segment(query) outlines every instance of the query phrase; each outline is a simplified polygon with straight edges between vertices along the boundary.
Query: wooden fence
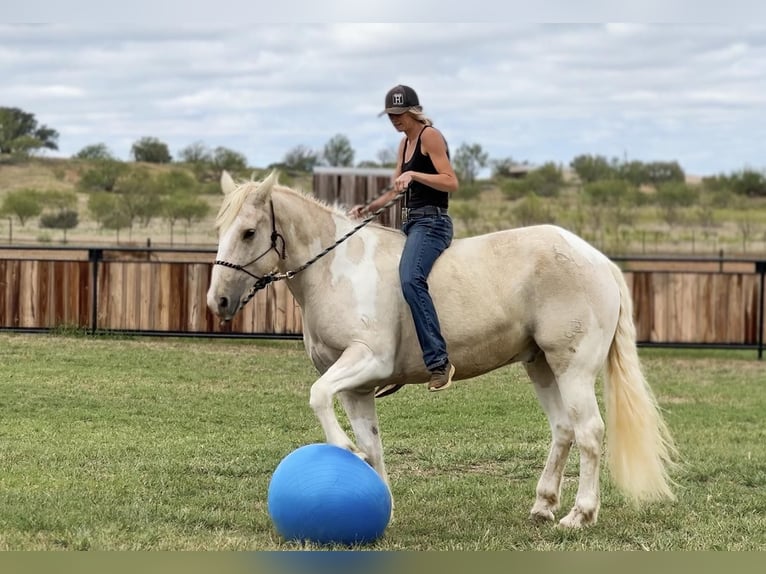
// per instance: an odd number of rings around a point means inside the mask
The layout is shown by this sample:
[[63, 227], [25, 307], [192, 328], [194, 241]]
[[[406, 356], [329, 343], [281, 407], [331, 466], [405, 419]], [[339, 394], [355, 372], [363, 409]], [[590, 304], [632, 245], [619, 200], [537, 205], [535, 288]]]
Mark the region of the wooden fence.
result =
[[[87, 330], [92, 333], [105, 332], [186, 336], [230, 336], [276, 338], [300, 338], [302, 334], [301, 313], [285, 282], [274, 282], [254, 297], [232, 322], [222, 326], [206, 307], [206, 298], [215, 250], [21, 247], [0, 246], [0, 330], [34, 331], [70, 328]], [[766, 260], [709, 258], [632, 258], [614, 258], [623, 268], [634, 299], [634, 312], [639, 342], [645, 345], [731, 347], [757, 350], [759, 359], [763, 356], [765, 334], [764, 311]], [[391, 183], [391, 169], [326, 168], [318, 167], [313, 174], [314, 193], [324, 201], [348, 206], [373, 200]], [[402, 225], [399, 206], [392, 206], [380, 215], [380, 223], [398, 228]]]
[[85, 249], [56, 250], [27, 248], [15, 249], [4, 247], [0, 253], [0, 330], [48, 330], [65, 328], [86, 329], [91, 332], [123, 332], [185, 335], [189, 334], [218, 335], [222, 334], [277, 337], [284, 336], [300, 337], [302, 332], [300, 310], [284, 283], [276, 283], [258, 294], [232, 322], [223, 325], [207, 310], [206, 297], [214, 256], [212, 251], [129, 250]]
[[[139, 334], [261, 337], [266, 338], [300, 338], [303, 333], [300, 310], [284, 282], [276, 282], [257, 294], [234, 321], [222, 327], [206, 306], [206, 293], [209, 282], [215, 251], [135, 249], [131, 250], [27, 248], [1, 247], [0, 252], [0, 329], [30, 331], [75, 328], [93, 332], [125, 332]], [[651, 345], [729, 347], [757, 350], [762, 358], [766, 333], [764, 322], [764, 277], [766, 273], [766, 260], [663, 259], [655, 261], [655, 268], [651, 269], [651, 259], [615, 259], [622, 265], [634, 299], [634, 309], [639, 343]]]
[[759, 348], [759, 358], [762, 354], [764, 337], [763, 311], [764, 305], [764, 270], [766, 266], [765, 262], [751, 262], [752, 272], [660, 271], [625, 271], [633, 298], [638, 341], [649, 344], [750, 347]]
[[[393, 170], [380, 168], [356, 168], [316, 167], [313, 173], [313, 193], [319, 198], [328, 203], [337, 203], [350, 207], [357, 204], [366, 204], [379, 196], [391, 182]], [[376, 221], [384, 225], [397, 228], [401, 228], [401, 208], [400, 204], [394, 204], [381, 213]]]

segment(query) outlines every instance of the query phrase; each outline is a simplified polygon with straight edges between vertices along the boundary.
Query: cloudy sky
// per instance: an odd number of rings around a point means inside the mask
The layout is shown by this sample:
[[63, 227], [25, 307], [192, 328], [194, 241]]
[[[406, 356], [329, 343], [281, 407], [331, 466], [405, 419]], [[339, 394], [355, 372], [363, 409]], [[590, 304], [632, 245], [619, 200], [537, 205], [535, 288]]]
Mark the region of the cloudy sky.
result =
[[237, 22], [229, 13], [227, 21], [194, 19], [120, 24], [82, 21], [50, 24], [0, 24], [0, 106], [20, 107], [60, 133], [58, 156], [70, 156], [89, 144], [104, 142], [117, 157], [128, 160], [132, 143], [147, 135], [166, 142], [174, 156], [193, 141], [243, 152], [252, 167], [265, 167], [299, 144], [319, 151], [337, 133], [349, 137], [358, 161], [375, 159], [381, 149], [394, 148], [399, 138], [386, 118], [378, 118], [386, 90], [399, 82], [416, 88], [426, 112], [443, 131], [454, 151], [461, 143], [480, 144], [491, 158], [567, 164], [580, 153], [649, 161], [678, 161], [689, 174], [705, 175], [766, 166], [766, 28], [739, 23], [472, 23], [343, 23]]

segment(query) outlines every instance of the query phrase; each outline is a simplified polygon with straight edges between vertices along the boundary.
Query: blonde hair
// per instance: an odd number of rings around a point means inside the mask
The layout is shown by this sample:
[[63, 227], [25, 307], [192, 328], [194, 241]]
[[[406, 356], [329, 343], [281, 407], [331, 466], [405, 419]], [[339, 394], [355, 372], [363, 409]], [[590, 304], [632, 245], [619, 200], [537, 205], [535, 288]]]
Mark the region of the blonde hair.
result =
[[428, 117], [424, 114], [421, 106], [412, 106], [407, 112], [417, 121], [427, 126], [433, 126], [433, 121]]

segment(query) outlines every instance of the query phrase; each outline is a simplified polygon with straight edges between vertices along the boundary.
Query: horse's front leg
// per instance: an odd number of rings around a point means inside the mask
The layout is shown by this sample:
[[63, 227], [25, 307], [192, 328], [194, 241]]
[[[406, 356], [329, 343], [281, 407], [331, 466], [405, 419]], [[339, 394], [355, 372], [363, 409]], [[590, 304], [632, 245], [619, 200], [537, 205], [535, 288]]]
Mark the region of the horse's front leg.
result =
[[379, 431], [377, 414], [375, 404], [374, 391], [351, 391], [340, 392], [339, 396], [352, 427], [358, 445], [367, 457], [367, 461], [383, 480], [388, 488], [392, 503], [390, 520], [393, 520], [394, 503], [393, 494], [388, 478], [383, 458], [383, 451], [381, 435]]
[[[371, 453], [360, 451], [342, 428], [335, 414], [333, 399], [336, 394], [346, 391], [369, 391], [369, 400], [373, 401], [374, 384], [390, 375], [391, 367], [376, 357], [367, 345], [359, 343], [348, 347], [334, 364], [312, 385], [310, 395], [310, 404], [321, 425], [328, 443], [336, 445], [366, 457], [376, 455], [374, 445]], [[382, 465], [382, 454], [379, 461]], [[369, 447], [369, 443], [362, 446]], [[374, 421], [377, 429], [377, 420]]]
[[372, 390], [357, 391], [352, 390], [339, 393], [339, 397], [352, 427], [357, 444], [360, 449], [366, 456], [367, 462], [374, 468], [388, 485], [388, 480], [383, 457], [383, 450], [374, 397]]

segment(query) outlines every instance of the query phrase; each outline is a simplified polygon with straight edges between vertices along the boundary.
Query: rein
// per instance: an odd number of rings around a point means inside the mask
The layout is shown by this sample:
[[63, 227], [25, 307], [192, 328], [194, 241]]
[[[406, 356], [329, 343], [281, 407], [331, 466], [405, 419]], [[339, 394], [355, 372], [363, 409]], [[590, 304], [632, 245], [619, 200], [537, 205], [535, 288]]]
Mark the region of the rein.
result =
[[[272, 250], [276, 251], [280, 258], [284, 260], [286, 256], [286, 244], [284, 238], [277, 230], [273, 202], [270, 200], [272, 229], [271, 238], [271, 245], [268, 249], [245, 265], [240, 265], [221, 260], [215, 260], [213, 265], [219, 265], [244, 272], [256, 281], [240, 305], [245, 306], [255, 295], [259, 291], [273, 282], [292, 278], [326, 255], [376, 218], [385, 210], [401, 198], [407, 192], [406, 188], [384, 205], [368, 216], [351, 230], [328, 247], [301, 265], [291, 270], [281, 273], [272, 272], [260, 277], [245, 269], [266, 255]], [[281, 251], [277, 247], [277, 240], [281, 240]], [[384, 191], [388, 191], [392, 186], [388, 186]]]

